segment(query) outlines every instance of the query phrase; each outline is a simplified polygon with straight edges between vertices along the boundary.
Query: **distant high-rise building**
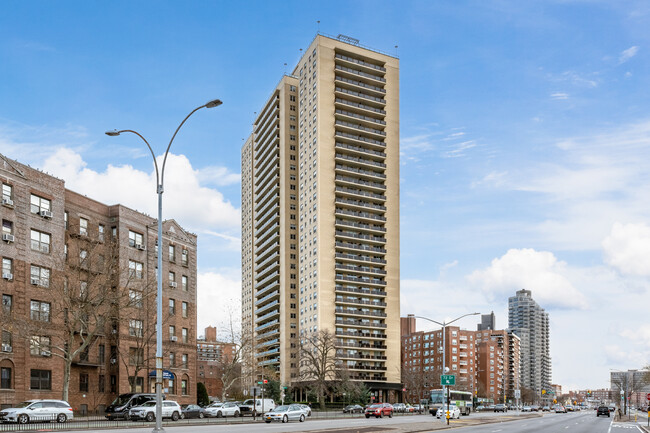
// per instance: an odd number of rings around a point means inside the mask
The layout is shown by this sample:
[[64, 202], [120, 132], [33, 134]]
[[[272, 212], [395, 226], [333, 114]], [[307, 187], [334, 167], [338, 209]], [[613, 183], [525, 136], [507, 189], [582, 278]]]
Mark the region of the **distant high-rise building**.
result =
[[481, 315], [481, 323], [477, 324], [477, 331], [490, 330], [496, 330], [495, 316], [494, 312], [489, 313], [491, 314]]
[[520, 386], [532, 390], [534, 395], [541, 396], [541, 390], [551, 390], [551, 361], [549, 343], [549, 317], [547, 312], [534, 301], [529, 290], [518, 290], [515, 296], [509, 298], [509, 329], [517, 335], [521, 340], [520, 344], [521, 358]]
[[317, 35], [291, 74], [283, 76], [257, 114], [251, 135], [242, 148], [242, 310], [244, 333], [254, 339], [254, 349], [247, 354], [253, 371], [263, 367], [274, 372], [285, 385], [300, 385], [300, 347], [307, 337], [323, 329], [335, 334], [338, 356], [350, 373], [351, 380], [364, 381], [375, 393], [376, 402], [389, 399], [389, 391], [400, 391], [399, 250], [399, 62], [395, 57], [361, 47], [356, 40], [342, 36], [336, 39]]

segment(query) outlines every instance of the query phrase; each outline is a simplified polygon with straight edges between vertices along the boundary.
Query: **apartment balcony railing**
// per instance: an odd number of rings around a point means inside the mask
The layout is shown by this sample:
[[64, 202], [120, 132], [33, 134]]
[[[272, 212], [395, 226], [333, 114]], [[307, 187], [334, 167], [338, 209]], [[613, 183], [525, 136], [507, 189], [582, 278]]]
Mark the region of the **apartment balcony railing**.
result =
[[279, 328], [274, 328], [276, 329], [272, 329], [264, 333], [260, 334], [257, 335], [256, 339], [259, 340], [264, 340], [270, 337], [281, 334]]
[[277, 301], [272, 302], [261, 307], [256, 310], [256, 314], [260, 314], [267, 310], [276, 306], [279, 306], [279, 301], [275, 300]]
[[[256, 265], [257, 268], [267, 268], [267, 264], [268, 265], [274, 260], [279, 260], [279, 252], [275, 252], [277, 253], [273, 254], [267, 258], [262, 262]], [[261, 276], [261, 273], [256, 273], [255, 277]], [[276, 265], [275, 263], [274, 266], [279, 265], [279, 261]]]
[[275, 358], [261, 362], [258, 363], [258, 365], [263, 366], [277, 364], [281, 363], [280, 362], [280, 358], [278, 357], [279, 358]]
[[337, 307], [336, 306], [335, 311], [336, 314], [345, 314], [358, 316], [360, 315], [364, 316], [379, 317], [387, 317], [387, 314], [383, 312], [364, 311], [357, 309], [349, 309]]
[[366, 110], [371, 112], [380, 114], [385, 115], [386, 111], [382, 109], [374, 107], [360, 103], [337, 97], [335, 99], [335, 103], [343, 104], [347, 106], [354, 107], [359, 109]]
[[374, 102], [384, 105], [387, 103], [385, 99], [373, 96], [360, 92], [358, 92], [342, 88], [343, 87], [335, 86], [335, 92], [338, 92], [355, 97]]
[[388, 262], [384, 259], [378, 258], [360, 255], [353, 254], [341, 253], [337, 252], [334, 257], [345, 259], [353, 260], [358, 261], [362, 261], [381, 264], [385, 264]]
[[279, 309], [270, 312], [260, 317], [255, 318], [255, 322], [256, 324], [261, 323], [275, 316], [278, 316], [280, 313]]
[[254, 347], [259, 348], [260, 348], [269, 346], [280, 343], [280, 340], [278, 339], [272, 339], [274, 340], [269, 340], [262, 343], [258, 344]]
[[340, 170], [344, 170], [350, 172], [356, 173], [365, 176], [369, 176], [381, 179], [386, 179], [386, 174], [382, 173], [371, 170], [366, 170], [341, 164], [336, 164], [334, 169]]
[[369, 242], [384, 243], [386, 242], [385, 237], [379, 237], [363, 234], [353, 232], [349, 231], [336, 230], [335, 233], [337, 236], [369, 241]]
[[373, 323], [369, 321], [351, 320], [344, 319], [340, 318], [336, 318], [335, 323], [337, 324], [351, 326], [371, 327], [378, 328], [387, 328], [387, 324], [383, 323]]
[[366, 300], [362, 300], [357, 298], [348, 298], [336, 296], [335, 302], [340, 303], [353, 304], [362, 305], [366, 305], [379, 308], [388, 306], [385, 302], [380, 301], [376, 302]]
[[335, 263], [335, 269], [340, 269], [352, 271], [357, 272], [372, 273], [381, 275], [385, 275], [387, 274], [386, 270], [364, 266], [359, 266], [347, 265], [339, 263]]
[[335, 241], [335, 245], [336, 247], [352, 249], [359, 250], [367, 251], [375, 253], [381, 253], [385, 254], [387, 252], [384, 248], [368, 246], [368, 245], [359, 244], [344, 242]]
[[256, 287], [261, 287], [265, 285], [267, 283], [271, 281], [277, 279], [275, 278], [279, 277], [279, 271], [276, 271], [269, 275], [260, 281], [256, 282]]
[[375, 204], [359, 200], [353, 200], [345, 198], [336, 197], [335, 202], [338, 203], [370, 209], [382, 211], [382, 212], [386, 210], [386, 206], [380, 205]]
[[373, 123], [384, 126], [387, 123], [383, 120], [368, 116], [341, 109], [335, 109], [335, 114], [346, 116], [365, 121]]
[[342, 131], [336, 130], [335, 132], [335, 136], [339, 137], [353, 140], [378, 146], [385, 148], [386, 146], [385, 142], [378, 140], [358, 135], [347, 133]]
[[372, 296], [387, 296], [387, 292], [380, 290], [374, 290], [358, 288], [345, 287], [340, 285], [336, 285], [335, 290], [339, 292], [353, 293], [357, 293]]
[[279, 352], [279, 348], [275, 348], [264, 352], [255, 354], [256, 359], [257, 358], [269, 356]]
[[335, 155], [336, 159], [348, 161], [369, 166], [373, 167], [382, 168], [386, 168], [386, 164], [366, 159], [355, 157], [345, 155], [337, 153]]
[[341, 336], [348, 336], [358, 338], [369, 338], [386, 339], [387, 335], [386, 334], [374, 333], [360, 332], [350, 331], [345, 331], [337, 330], [334, 334]]
[[364, 284], [380, 285], [384, 286], [388, 285], [386, 281], [374, 278], [368, 278], [353, 276], [338, 274], [336, 274], [335, 277], [336, 280], [341, 280]]
[[353, 354], [347, 354], [344, 352], [338, 352], [337, 350], [337, 356], [342, 359], [357, 359], [378, 360], [385, 360], [388, 358], [384, 355], [375, 355]]
[[386, 79], [382, 77], [372, 74], [364, 72], [354, 69], [343, 66], [337, 64], [336, 66], [335, 64], [335, 69], [340, 71], [345, 72], [356, 75], [362, 77], [371, 79], [384, 83], [386, 82]]
[[258, 285], [255, 285], [256, 291], [256, 297], [263, 296], [264, 296], [271, 291], [277, 288], [280, 286], [279, 281], [276, 281], [266, 286], [260, 289], [259, 290]]
[[353, 58], [340, 54], [336, 53], [338, 54], [335, 54], [335, 58], [354, 63], [358, 64], [358, 65], [374, 69], [382, 72], [386, 72], [386, 68], [371, 63], [365, 62], [365, 61]]
[[386, 190], [386, 186], [384, 184], [375, 182], [358, 179], [353, 178], [346, 176], [340, 175], [336, 175], [335, 178], [336, 181], [352, 183], [358, 185], [364, 186], [369, 188], [373, 188], [381, 190]]
[[365, 212], [358, 212], [346, 210], [340, 208], [336, 208], [334, 213], [341, 215], [346, 215], [366, 219], [377, 221], [385, 222], [386, 218], [382, 216], [376, 214]]
[[336, 192], [351, 194], [366, 197], [377, 200], [384, 201], [386, 200], [386, 196], [384, 195], [357, 189], [350, 188], [341, 186], [336, 186], [335, 189]]
[[373, 350], [384, 350], [388, 347], [384, 344], [356, 343], [353, 343], [346, 340], [338, 340], [334, 343], [336, 347], [344, 347], [363, 348]]
[[276, 319], [263, 325], [259, 326], [255, 328], [255, 332], [261, 331], [262, 330], [279, 324], [279, 319]]
[[386, 94], [386, 90], [384, 88], [365, 83], [357, 80], [348, 79], [338, 75], [335, 76], [335, 81], [348, 84], [366, 89], [370, 91], [379, 93], [382, 96]]
[[275, 292], [269, 294], [260, 299], [259, 299], [255, 302], [255, 306], [261, 305], [265, 303], [264, 302], [277, 296], [279, 296], [279, 291], [275, 291]]
[[360, 124], [347, 122], [342, 120], [336, 120], [334, 124], [341, 126], [364, 132], [382, 136], [382, 137], [386, 137], [386, 133], [384, 131], [364, 126]]

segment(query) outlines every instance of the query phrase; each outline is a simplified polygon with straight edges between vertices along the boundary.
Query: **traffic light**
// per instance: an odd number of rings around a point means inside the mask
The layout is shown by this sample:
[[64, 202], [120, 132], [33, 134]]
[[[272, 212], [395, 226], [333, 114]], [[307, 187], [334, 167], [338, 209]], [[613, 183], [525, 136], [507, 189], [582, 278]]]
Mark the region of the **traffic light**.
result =
[[543, 389], [542, 391], [542, 395], [546, 394], [546, 390]]
[[266, 380], [265, 378], [263, 381], [264, 384], [267, 384], [268, 382], [267, 378]]

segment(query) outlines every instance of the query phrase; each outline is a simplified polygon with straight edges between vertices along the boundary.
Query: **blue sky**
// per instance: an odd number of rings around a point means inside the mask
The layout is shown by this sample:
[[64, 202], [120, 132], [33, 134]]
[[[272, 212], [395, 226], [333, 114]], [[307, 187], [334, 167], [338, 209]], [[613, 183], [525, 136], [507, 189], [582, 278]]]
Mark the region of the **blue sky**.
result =
[[[195, 113], [174, 142], [166, 176], [165, 213], [199, 235], [199, 329], [212, 323], [223, 324], [230, 310], [238, 311], [239, 268], [240, 148], [255, 115], [284, 71], [289, 71], [317, 32], [352, 35], [365, 45], [400, 56], [401, 126], [401, 259], [402, 314], [415, 313], [442, 321], [471, 311], [496, 312], [498, 327], [507, 327], [507, 298], [525, 286], [550, 314], [554, 382], [569, 388], [608, 387], [609, 369], [637, 368], [650, 363], [650, 324], [646, 314], [650, 299], [650, 101], [650, 6], [645, 1], [520, 1], [322, 2], [157, 2], [7, 1], [0, 15], [0, 152], [65, 179], [67, 187], [108, 203], [119, 202], [154, 215], [156, 203], [151, 157], [135, 137], [106, 138], [104, 130], [136, 128], [161, 152], [179, 122], [190, 110], [215, 97], [224, 100], [224, 106]], [[476, 322], [466, 318], [460, 325], [473, 329]]]

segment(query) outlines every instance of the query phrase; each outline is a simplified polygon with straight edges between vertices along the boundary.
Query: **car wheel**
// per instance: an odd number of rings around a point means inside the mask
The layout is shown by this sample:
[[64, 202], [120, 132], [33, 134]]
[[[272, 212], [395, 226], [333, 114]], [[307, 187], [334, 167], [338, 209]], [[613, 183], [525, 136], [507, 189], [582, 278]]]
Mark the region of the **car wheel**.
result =
[[27, 415], [23, 414], [21, 414], [18, 418], [17, 420], [19, 424], [26, 424], [29, 422], [29, 418]]
[[371, 415], [367, 414], [365, 416], [367, 419], [371, 417], [369, 416]]
[[393, 416], [393, 412], [392, 411], [388, 413], [389, 418], [392, 418]]
[[150, 422], [154, 421], [155, 417], [155, 416], [152, 412], [148, 412], [146, 416], [146, 421]]
[[304, 422], [305, 420], [305, 416], [303, 415], [305, 414], [301, 415], [299, 420], [300, 422]]
[[266, 423], [271, 423], [271, 420], [265, 420]]
[[239, 411], [235, 411], [234, 416], [234, 417], [238, 417], [240, 416], [240, 412]]
[[59, 414], [57, 417], [57, 423], [65, 423], [67, 420], [67, 416], [64, 414]]
[[283, 423], [288, 423], [288, 416], [286, 415], [285, 414], [282, 420]]
[[216, 416], [217, 418], [221, 418], [223, 416], [221, 411], [218, 411]]
[[201, 420], [202, 419], [204, 418], [204, 415], [201, 411], [198, 416]]
[[172, 421], [178, 421], [179, 417], [180, 419], [178, 412], [173, 412], [172, 417], [171, 416]]

